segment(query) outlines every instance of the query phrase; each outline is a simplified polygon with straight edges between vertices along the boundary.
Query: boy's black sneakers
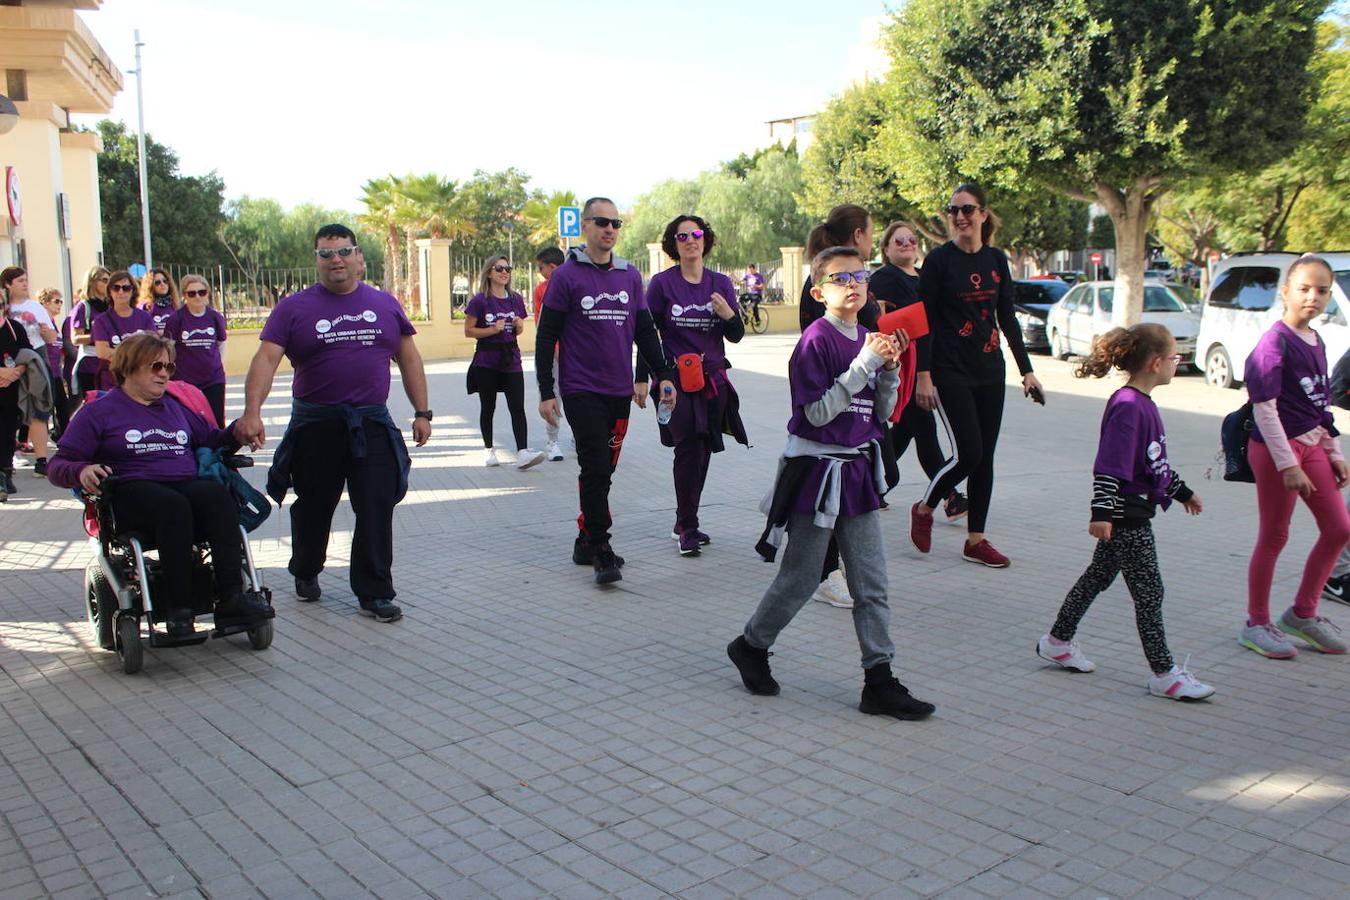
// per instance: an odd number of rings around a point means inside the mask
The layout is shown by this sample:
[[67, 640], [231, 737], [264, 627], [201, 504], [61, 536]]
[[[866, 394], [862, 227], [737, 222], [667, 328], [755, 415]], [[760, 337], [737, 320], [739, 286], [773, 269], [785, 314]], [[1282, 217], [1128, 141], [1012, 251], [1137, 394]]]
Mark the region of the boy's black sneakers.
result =
[[1323, 598], [1350, 605], [1350, 573], [1330, 577], [1323, 587], [1322, 594]]
[[40, 457], [35, 460], [33, 476], [39, 478], [45, 478], [47, 475], [47, 461], [46, 457]]
[[754, 648], [746, 642], [743, 635], [738, 637], [728, 645], [726, 651], [729, 658], [737, 668], [747, 690], [753, 694], [765, 696], [774, 696], [780, 694], [780, 686], [772, 676], [768, 660], [772, 653], [767, 650]]
[[883, 663], [865, 670], [865, 682], [859, 706], [860, 711], [872, 715], [887, 715], [903, 720], [919, 720], [927, 718], [935, 711], [935, 705], [914, 698], [909, 692], [891, 673], [889, 664]]
[[594, 548], [593, 563], [595, 584], [608, 584], [623, 580], [620, 570], [624, 561], [614, 553], [607, 543]]

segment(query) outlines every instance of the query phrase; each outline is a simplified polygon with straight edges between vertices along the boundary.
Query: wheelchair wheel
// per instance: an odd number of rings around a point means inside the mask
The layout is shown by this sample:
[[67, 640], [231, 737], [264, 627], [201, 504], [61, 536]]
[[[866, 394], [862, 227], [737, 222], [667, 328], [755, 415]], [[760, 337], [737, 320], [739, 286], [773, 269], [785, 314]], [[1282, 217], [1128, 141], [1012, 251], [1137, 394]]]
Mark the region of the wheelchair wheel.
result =
[[97, 562], [88, 565], [85, 575], [86, 611], [92, 637], [101, 649], [110, 650], [115, 649], [114, 619], [118, 606], [113, 591]]
[[135, 674], [141, 670], [143, 663], [143, 646], [141, 641], [139, 617], [131, 614], [118, 615], [116, 628], [117, 632], [117, 649], [122, 661], [123, 670], [127, 674]]
[[272, 621], [269, 620], [264, 622], [254, 629], [250, 629], [247, 633], [249, 643], [252, 649], [257, 650], [263, 650], [268, 648], [272, 643], [274, 632]]

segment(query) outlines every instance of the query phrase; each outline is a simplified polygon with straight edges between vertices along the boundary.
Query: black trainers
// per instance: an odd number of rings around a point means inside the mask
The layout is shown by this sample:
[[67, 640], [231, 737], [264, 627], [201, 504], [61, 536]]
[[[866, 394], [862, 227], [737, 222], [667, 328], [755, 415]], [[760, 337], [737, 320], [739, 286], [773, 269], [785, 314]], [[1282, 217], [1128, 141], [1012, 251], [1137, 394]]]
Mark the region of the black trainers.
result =
[[1350, 572], [1346, 574], [1329, 578], [1322, 590], [1322, 598], [1350, 605]]
[[321, 588], [316, 577], [303, 578], [301, 577], [295, 577], [295, 592], [298, 598], [304, 602], [313, 602], [319, 600], [322, 595]]
[[387, 623], [396, 621], [402, 617], [401, 609], [389, 599], [371, 599], [361, 598], [359, 602], [361, 614], [373, 618], [378, 622]]
[[47, 475], [47, 461], [46, 457], [38, 457], [35, 461], [33, 476], [39, 478], [45, 478]]
[[765, 696], [777, 696], [780, 692], [780, 686], [772, 676], [767, 657], [774, 655], [769, 651], [755, 648], [748, 644], [742, 635], [731, 642], [725, 649], [729, 658], [738, 669], [745, 687], [750, 693]]
[[944, 512], [948, 521], [956, 521], [966, 516], [969, 511], [969, 504], [968, 500], [961, 492], [954, 490], [948, 497], [944, 505]]
[[189, 610], [174, 610], [169, 613], [166, 622], [166, 632], [170, 638], [180, 638], [191, 636], [194, 632], [194, 614]]
[[624, 561], [614, 553], [608, 544], [604, 544], [594, 550], [593, 566], [595, 574], [594, 578], [596, 584], [608, 584], [623, 580], [620, 570]]
[[0, 484], [3, 488], [3, 492], [10, 496], [17, 494], [19, 491], [13, 479], [14, 469], [10, 469], [0, 470]]
[[260, 621], [273, 618], [275, 614], [271, 606], [258, 595], [251, 592], [240, 591], [232, 596], [221, 599], [214, 608], [214, 615], [218, 623], [222, 620], [246, 621]]
[[593, 565], [594, 559], [594, 549], [588, 541], [582, 536], [578, 535], [574, 542], [574, 547], [572, 557], [573, 562], [577, 565], [586, 566]]
[[907, 688], [892, 675], [889, 665], [883, 664], [865, 670], [865, 682], [859, 706], [860, 711], [870, 715], [887, 715], [903, 720], [919, 720], [927, 718], [936, 710], [933, 704], [912, 697]]

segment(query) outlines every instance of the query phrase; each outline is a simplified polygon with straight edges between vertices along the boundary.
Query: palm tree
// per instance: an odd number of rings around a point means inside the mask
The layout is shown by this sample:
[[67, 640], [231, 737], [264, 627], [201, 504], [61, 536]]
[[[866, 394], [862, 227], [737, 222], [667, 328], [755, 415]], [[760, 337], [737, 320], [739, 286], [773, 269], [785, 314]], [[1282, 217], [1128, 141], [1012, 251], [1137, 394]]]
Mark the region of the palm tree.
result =
[[563, 245], [558, 235], [557, 215], [559, 207], [575, 207], [580, 205], [575, 193], [571, 191], [556, 191], [547, 195], [537, 191], [525, 205], [520, 216], [525, 226], [525, 236], [532, 248], [537, 249], [548, 244]]
[[358, 220], [371, 231], [384, 236], [386, 262], [383, 280], [385, 288], [406, 301], [408, 295], [406, 282], [399, 258], [400, 228], [395, 216], [397, 201], [395, 176], [390, 176], [370, 180], [363, 185], [362, 201], [366, 208], [366, 212], [358, 216]]

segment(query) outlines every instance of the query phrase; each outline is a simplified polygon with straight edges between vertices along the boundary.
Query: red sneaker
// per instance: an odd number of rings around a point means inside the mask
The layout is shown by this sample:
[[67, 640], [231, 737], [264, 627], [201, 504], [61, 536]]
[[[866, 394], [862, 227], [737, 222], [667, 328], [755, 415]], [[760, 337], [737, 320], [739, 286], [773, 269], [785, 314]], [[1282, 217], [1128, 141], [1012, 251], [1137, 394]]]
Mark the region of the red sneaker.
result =
[[933, 521], [933, 515], [922, 515], [919, 511], [921, 503], [917, 502], [911, 507], [911, 528], [910, 535], [912, 543], [918, 551], [925, 554], [930, 552]]
[[964, 545], [963, 558], [969, 561], [993, 568], [1004, 568], [1010, 566], [1010, 560], [994, 548], [987, 539], [983, 539], [978, 543], [973, 545], [968, 542]]

